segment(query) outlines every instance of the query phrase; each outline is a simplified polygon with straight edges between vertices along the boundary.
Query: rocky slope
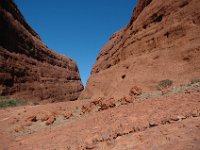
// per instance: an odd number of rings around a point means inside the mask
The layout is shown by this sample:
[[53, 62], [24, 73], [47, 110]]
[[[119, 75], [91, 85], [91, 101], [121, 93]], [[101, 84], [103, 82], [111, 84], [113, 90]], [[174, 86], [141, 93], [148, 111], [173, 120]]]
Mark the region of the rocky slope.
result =
[[102, 49], [93, 68], [85, 90], [80, 97], [85, 98], [109, 97], [120, 98], [124, 96], [128, 96], [130, 93], [130, 89], [135, 86], [142, 89], [142, 91], [149, 91], [156, 90], [160, 81], [167, 79], [172, 80], [174, 85], [178, 85], [186, 83], [192, 80], [200, 78], [200, 0], [139, 0], [137, 5], [133, 12], [133, 14], [129, 24], [122, 30], [112, 35], [109, 41]]
[[60, 55], [55, 52], [46, 46], [42, 41], [39, 36], [27, 23], [20, 12], [17, 7], [12, 0], [0, 0], [0, 95], [3, 96], [12, 95], [12, 97], [23, 98], [31, 100], [43, 100], [54, 101], [69, 100], [73, 100], [77, 99], [79, 95], [83, 88], [78, 69], [76, 63], [68, 57]]
[[0, 140], [0, 149], [17, 150], [22, 149], [75, 150], [134, 150], [132, 149], [143, 150], [149, 149], [154, 150], [167, 150], [171, 149], [176, 150], [199, 150], [200, 148], [200, 92], [200, 82], [191, 89], [180, 93], [142, 100], [143, 99], [135, 99], [131, 101], [127, 99], [115, 100], [117, 99], [91, 100], [80, 100], [72, 102], [62, 102], [54, 104], [50, 104], [34, 106], [26, 106], [15, 108], [9, 108], [0, 110]]

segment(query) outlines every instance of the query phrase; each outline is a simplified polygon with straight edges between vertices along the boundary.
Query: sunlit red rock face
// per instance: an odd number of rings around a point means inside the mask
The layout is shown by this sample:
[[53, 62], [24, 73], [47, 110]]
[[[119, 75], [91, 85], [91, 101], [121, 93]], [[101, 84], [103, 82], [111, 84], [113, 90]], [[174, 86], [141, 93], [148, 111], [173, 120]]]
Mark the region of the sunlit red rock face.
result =
[[130, 23], [122, 30], [112, 35], [112, 36], [108, 42], [102, 49], [93, 68], [85, 90], [80, 97], [90, 97], [94, 98], [99, 97], [111, 97], [118, 98], [129, 95], [130, 89], [135, 86], [141, 88], [143, 92], [148, 91], [156, 90], [159, 81], [167, 79], [172, 80], [174, 85], [184, 84], [189, 82], [193, 79], [200, 78], [200, 0], [139, 0], [137, 5], [133, 13]]
[[71, 59], [65, 56], [60, 55], [55, 52], [46, 46], [41, 40], [38, 34], [29, 26], [12, 0], [0, 0], [0, 95], [4, 96], [9, 95], [19, 98], [24, 98], [28, 100], [45, 100], [52, 101], [73, 100], [77, 99], [79, 95], [83, 88], [78, 69], [76, 63]]

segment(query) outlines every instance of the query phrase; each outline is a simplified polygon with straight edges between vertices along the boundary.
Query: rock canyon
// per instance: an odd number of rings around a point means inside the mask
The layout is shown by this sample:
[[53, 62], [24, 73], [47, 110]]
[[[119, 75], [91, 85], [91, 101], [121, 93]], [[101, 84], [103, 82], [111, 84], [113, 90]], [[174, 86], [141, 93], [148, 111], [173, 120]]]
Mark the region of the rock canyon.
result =
[[[12, 0], [0, 0], [0, 116], [0, 149], [5, 150], [170, 150], [200, 150], [200, 144], [200, 0], [138, 0], [128, 25], [111, 36], [109, 41], [101, 50], [94, 65], [85, 89], [83, 87], [76, 62], [66, 56], [61, 55], [46, 46], [42, 41], [40, 37], [28, 24]], [[18, 99], [25, 99], [27, 103], [23, 103]]]

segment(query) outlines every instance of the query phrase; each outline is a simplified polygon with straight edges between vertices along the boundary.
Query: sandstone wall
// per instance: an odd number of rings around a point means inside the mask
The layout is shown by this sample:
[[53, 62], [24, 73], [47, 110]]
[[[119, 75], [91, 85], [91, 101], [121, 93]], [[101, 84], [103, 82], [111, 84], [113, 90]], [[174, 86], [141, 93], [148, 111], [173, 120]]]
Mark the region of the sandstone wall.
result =
[[80, 97], [94, 98], [101, 97], [111, 97], [120, 98], [129, 95], [130, 89], [134, 86], [138, 86], [144, 91], [149, 91], [156, 90], [159, 81], [167, 79], [173, 80], [173, 85], [178, 85], [190, 82], [192, 80], [200, 77], [200, 0], [139, 0], [137, 5], [133, 12], [132, 18], [127, 26], [120, 31], [112, 35], [112, 36], [108, 42], [102, 49], [94, 65], [89, 79], [86, 88], [83, 92]]
[[15, 4], [12, 0], [0, 0], [0, 95], [3, 96], [12, 95], [12, 97], [23, 98], [30, 100], [34, 100], [38, 101], [45, 100], [52, 101], [73, 100], [77, 99], [83, 88], [78, 69], [76, 62], [69, 58], [61, 55], [52, 50], [45, 45], [42, 41], [39, 36], [27, 23]]

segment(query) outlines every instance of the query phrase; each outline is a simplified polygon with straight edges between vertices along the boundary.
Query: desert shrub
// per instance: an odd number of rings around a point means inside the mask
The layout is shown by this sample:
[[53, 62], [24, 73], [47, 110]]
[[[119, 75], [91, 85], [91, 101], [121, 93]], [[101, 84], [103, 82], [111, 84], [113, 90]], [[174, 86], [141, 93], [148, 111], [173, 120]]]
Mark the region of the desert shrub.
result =
[[92, 98], [88, 97], [83, 97], [85, 98], [80, 98], [77, 100], [90, 100]]
[[168, 79], [164, 80], [162, 80], [160, 81], [158, 86], [160, 87], [158, 88], [165, 88], [170, 87], [173, 83], [173, 81]]
[[0, 96], [0, 102], [2, 100], [9, 99], [7, 96]]
[[194, 84], [200, 82], [200, 79], [193, 79], [192, 81], [191, 79], [191, 84]]
[[26, 104], [26, 101], [24, 100], [10, 99], [0, 99], [0, 108], [14, 107], [18, 106], [22, 106]]

